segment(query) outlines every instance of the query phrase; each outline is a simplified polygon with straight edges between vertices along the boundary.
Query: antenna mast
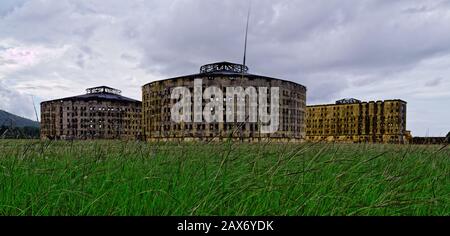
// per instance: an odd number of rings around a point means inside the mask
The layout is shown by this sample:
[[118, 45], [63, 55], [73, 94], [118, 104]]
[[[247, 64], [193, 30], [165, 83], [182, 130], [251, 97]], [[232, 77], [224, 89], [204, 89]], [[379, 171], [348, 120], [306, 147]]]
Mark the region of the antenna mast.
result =
[[39, 120], [36, 107], [35, 105], [34, 98], [31, 94], [31, 96], [33, 105], [35, 114], [36, 116], [36, 120], [39, 124]]
[[[240, 79], [241, 87], [244, 77], [244, 69], [246, 65], [246, 56], [247, 44], [248, 32], [249, 22], [251, 10], [251, 0], [250, 0], [249, 5], [247, 17], [246, 27], [245, 32], [244, 51], [243, 60], [243, 64], [241, 76], [241, 81]], [[242, 122], [236, 126], [236, 119], [235, 122], [235, 129], [238, 129], [240, 141], [242, 141], [243, 137], [243, 133], [242, 126], [245, 126], [246, 122], [248, 118], [246, 117], [244, 122]], [[234, 108], [237, 109], [237, 107]]]
[[245, 36], [244, 49], [243, 64], [244, 68], [246, 64], [246, 57], [247, 43], [248, 29], [249, 25], [249, 21], [251, 10], [251, 1], [250, 1], [248, 10], [246, 26]]

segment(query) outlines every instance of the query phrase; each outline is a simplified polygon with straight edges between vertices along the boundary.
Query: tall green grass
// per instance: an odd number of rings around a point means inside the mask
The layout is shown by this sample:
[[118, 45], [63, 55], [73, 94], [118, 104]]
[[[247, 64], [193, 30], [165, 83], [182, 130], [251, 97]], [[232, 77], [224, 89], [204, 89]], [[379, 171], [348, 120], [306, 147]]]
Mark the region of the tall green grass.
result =
[[259, 144], [225, 143], [156, 143], [109, 141], [28, 141], [0, 140], [0, 215], [450, 215], [450, 147], [367, 144], [329, 144], [319, 143], [285, 144], [263, 143]]

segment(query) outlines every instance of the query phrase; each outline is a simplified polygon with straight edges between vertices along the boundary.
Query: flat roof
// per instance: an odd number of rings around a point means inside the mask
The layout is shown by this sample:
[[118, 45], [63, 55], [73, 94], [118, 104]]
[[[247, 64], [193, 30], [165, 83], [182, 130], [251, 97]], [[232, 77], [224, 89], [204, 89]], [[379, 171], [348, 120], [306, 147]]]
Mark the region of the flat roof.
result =
[[336, 103], [328, 104], [323, 104], [311, 105], [307, 105], [307, 107], [311, 107], [328, 106], [343, 106], [359, 104], [366, 103], [373, 103], [382, 102], [397, 101], [402, 102], [406, 104], [407, 102], [403, 100], [399, 99], [387, 99], [387, 100], [369, 101], [361, 101], [361, 103], [357, 103], [343, 104], [334, 104]]

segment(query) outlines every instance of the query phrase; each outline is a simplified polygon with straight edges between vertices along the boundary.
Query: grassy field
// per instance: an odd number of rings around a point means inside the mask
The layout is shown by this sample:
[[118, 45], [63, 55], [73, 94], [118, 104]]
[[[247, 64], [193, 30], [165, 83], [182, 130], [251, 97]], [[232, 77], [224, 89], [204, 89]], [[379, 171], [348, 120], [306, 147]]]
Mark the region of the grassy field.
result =
[[78, 141], [72, 142], [56, 141], [50, 142], [18, 140], [0, 140], [0, 215], [450, 215], [450, 147], [367, 144], [332, 144], [314, 143], [292, 144], [256, 144], [222, 143], [206, 144], [180, 143], [153, 143], [110, 141]]

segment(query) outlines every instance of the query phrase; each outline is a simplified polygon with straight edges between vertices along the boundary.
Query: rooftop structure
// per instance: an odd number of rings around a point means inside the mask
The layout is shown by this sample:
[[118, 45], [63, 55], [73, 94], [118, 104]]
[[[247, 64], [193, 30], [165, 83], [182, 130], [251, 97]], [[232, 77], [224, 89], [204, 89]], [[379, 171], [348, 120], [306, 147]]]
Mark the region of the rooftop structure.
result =
[[338, 100], [337, 99], [336, 104], [352, 104], [361, 103], [361, 101], [357, 99], [353, 98], [343, 98], [345, 99]]
[[208, 73], [221, 72], [240, 73], [247, 73], [248, 71], [248, 67], [240, 64], [238, 64], [227, 62], [217, 62], [219, 63], [214, 63], [201, 66], [200, 69], [200, 73]]
[[106, 93], [119, 95], [121, 94], [121, 90], [116, 89], [106, 86], [98, 86], [100, 87], [95, 87], [86, 89], [86, 93], [89, 94], [102, 93]]

